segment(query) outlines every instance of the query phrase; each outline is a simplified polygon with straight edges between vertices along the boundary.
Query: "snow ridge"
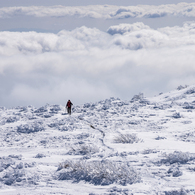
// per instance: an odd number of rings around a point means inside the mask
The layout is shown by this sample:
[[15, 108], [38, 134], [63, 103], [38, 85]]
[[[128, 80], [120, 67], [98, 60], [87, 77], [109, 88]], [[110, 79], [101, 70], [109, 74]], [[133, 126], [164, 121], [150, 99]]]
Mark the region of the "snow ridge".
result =
[[153, 98], [147, 98], [141, 93], [135, 96], [129, 101], [123, 101], [117, 98], [112, 98], [93, 103], [87, 103], [81, 106], [74, 106], [71, 117], [65, 113], [65, 107], [60, 105], [46, 105], [36, 109], [32, 106], [8, 109], [3, 107], [0, 108], [0, 194], [108, 194], [195, 194], [195, 187], [194, 183], [195, 175], [195, 155], [194, 151], [195, 135], [194, 125], [195, 93], [195, 86], [179, 86], [177, 90], [165, 94], [161, 93]]

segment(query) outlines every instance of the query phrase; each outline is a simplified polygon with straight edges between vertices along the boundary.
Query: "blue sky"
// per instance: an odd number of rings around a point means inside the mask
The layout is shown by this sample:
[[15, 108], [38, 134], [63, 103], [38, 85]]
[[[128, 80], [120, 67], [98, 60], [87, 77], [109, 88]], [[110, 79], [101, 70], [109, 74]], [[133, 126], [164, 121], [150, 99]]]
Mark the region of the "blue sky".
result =
[[94, 0], [83, 0], [81, 1], [75, 0], [35, 0], [1, 0], [0, 3], [0, 7], [7, 6], [29, 6], [33, 5], [42, 6], [61, 5], [70, 6], [76, 6], [95, 5], [100, 4], [119, 5], [126, 5], [124, 6], [143, 4], [152, 5], [171, 4], [176, 4], [180, 2], [194, 3], [193, 2], [195, 1], [191, 0], [185, 0], [187, 1], [178, 0], [138, 0], [134, 1], [134, 0]]
[[128, 101], [136, 94], [142, 92], [148, 97], [177, 88], [177, 86], [194, 84], [195, 80], [194, 74], [195, 70], [194, 65], [195, 35], [194, 31], [195, 25], [195, 4], [191, 1], [161, 1], [123, 1], [107, 0], [91, 1], [41, 0], [2, 0], [0, 4], [0, 98], [1, 106], [13, 106], [28, 105], [41, 106], [47, 104], [64, 104], [69, 99], [73, 100], [74, 105], [97, 101], [114, 96]]

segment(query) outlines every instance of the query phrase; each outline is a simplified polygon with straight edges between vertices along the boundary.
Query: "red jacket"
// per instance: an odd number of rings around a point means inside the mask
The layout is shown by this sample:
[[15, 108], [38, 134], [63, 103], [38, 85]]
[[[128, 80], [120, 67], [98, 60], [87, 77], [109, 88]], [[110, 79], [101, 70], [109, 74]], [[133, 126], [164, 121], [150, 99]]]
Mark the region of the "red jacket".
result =
[[66, 107], [71, 108], [71, 106], [74, 105], [70, 102], [72, 101], [68, 101], [66, 105]]

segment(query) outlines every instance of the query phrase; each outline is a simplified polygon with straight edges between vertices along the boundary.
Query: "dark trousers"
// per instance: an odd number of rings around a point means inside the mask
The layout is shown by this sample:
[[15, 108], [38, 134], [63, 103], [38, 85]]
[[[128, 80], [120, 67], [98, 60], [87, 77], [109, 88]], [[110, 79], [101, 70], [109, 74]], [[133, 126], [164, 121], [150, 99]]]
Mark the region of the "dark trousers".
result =
[[68, 114], [72, 115], [71, 114], [71, 107], [67, 107], [67, 110]]

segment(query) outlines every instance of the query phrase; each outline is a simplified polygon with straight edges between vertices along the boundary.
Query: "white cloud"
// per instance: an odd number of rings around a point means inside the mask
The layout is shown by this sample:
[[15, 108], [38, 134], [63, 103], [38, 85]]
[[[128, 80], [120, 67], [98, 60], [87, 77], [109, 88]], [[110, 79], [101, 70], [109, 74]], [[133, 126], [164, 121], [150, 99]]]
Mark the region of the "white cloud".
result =
[[186, 22], [183, 27], [177, 27], [179, 26], [161, 28], [156, 30], [152, 29], [148, 26], [142, 23], [126, 24], [121, 24], [116, 26], [112, 26], [107, 30], [108, 34], [97, 29], [93, 29], [85, 27], [78, 28], [72, 31], [61, 31], [57, 34], [48, 33], [26, 32], [0, 32], [0, 55], [4, 56], [25, 55], [32, 55], [52, 52], [53, 53], [64, 52], [69, 55], [74, 55], [78, 53], [85, 55], [92, 54], [100, 49], [111, 50], [118, 49], [116, 50], [126, 49], [135, 50], [145, 48], [178, 47], [186, 45], [195, 45], [195, 23], [191, 22]]
[[121, 24], [109, 27], [109, 30], [108, 28], [107, 32], [112, 35], [117, 34], [122, 34], [122, 35], [126, 33], [129, 33], [133, 31], [139, 31], [143, 29], [150, 29], [150, 27], [146, 25], [145, 25], [141, 22], [136, 22], [138, 23], [130, 24]]
[[0, 18], [12, 17], [21, 15], [25, 15], [37, 17], [61, 17], [68, 16], [85, 17], [96, 18], [111, 19], [132, 18], [136, 17], [140, 18], [144, 17], [149, 18], [154, 18], [163, 17], [169, 15], [176, 16], [180, 16], [195, 17], [195, 3], [180, 3], [176, 4], [169, 4], [156, 6], [152, 5], [148, 5], [126, 6], [104, 5], [75, 6], [45, 6], [13, 7], [6, 7], [0, 8]]
[[181, 84], [194, 84], [195, 80], [194, 76], [195, 72], [194, 62], [195, 60], [195, 33], [194, 29], [195, 23], [185, 23], [183, 27], [168, 27], [155, 30], [141, 23], [130, 24], [124, 24], [117, 26], [109, 27], [113, 30], [111, 34], [103, 32], [97, 29], [92, 29], [84, 27], [78, 28], [72, 31], [62, 31], [57, 34], [47, 33], [25, 32], [0, 32], [0, 90], [1, 94], [0, 99], [1, 105], [24, 105], [32, 104], [38, 106], [48, 103], [64, 104], [67, 99], [72, 99], [75, 104], [77, 104], [99, 100], [111, 96], [120, 97], [124, 99], [130, 99], [136, 93], [143, 92], [147, 95], [151, 95], [163, 91], [167, 91]]

